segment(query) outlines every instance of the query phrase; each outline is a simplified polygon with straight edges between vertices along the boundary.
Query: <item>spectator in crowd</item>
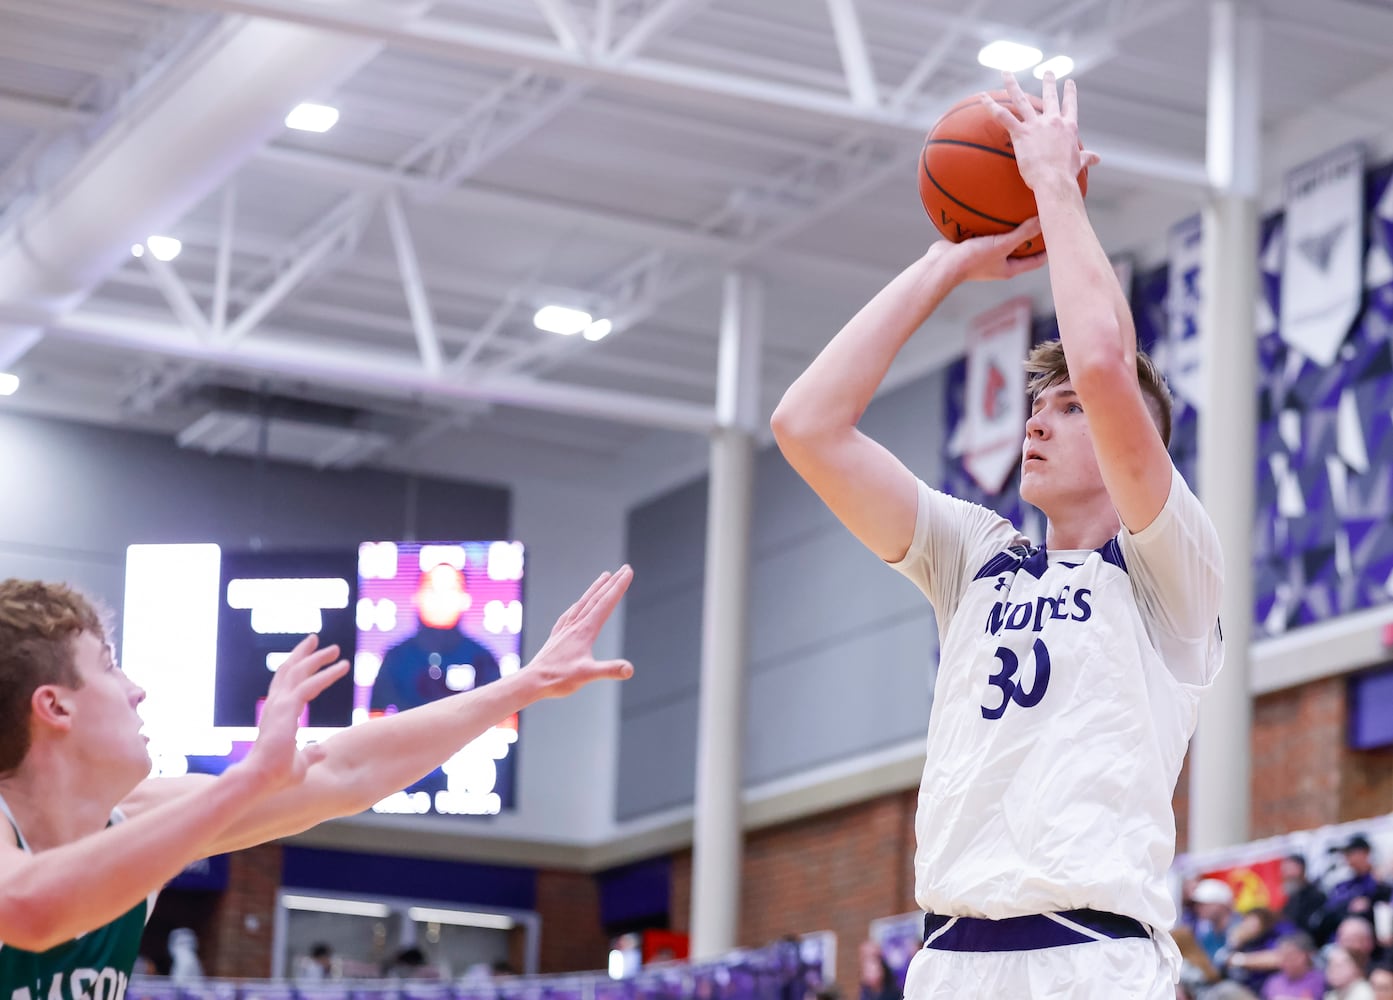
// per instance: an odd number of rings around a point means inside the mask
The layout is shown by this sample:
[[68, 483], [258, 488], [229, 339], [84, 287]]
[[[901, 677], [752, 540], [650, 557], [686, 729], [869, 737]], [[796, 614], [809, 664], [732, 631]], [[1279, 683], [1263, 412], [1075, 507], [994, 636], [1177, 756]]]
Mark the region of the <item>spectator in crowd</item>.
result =
[[295, 978], [301, 983], [314, 983], [338, 978], [332, 949], [327, 943], [317, 942], [311, 948], [309, 954], [298, 961]]
[[1304, 855], [1294, 854], [1281, 859], [1282, 884], [1286, 899], [1281, 912], [1282, 920], [1293, 928], [1313, 933], [1317, 930], [1318, 916], [1326, 901], [1325, 893], [1319, 886], [1310, 881]]
[[1237, 983], [1225, 980], [1198, 942], [1190, 928], [1182, 925], [1176, 927], [1171, 934], [1182, 957], [1182, 966], [1176, 992], [1177, 1000], [1258, 1000], [1257, 994]]
[[1314, 963], [1315, 946], [1309, 935], [1298, 931], [1285, 935], [1278, 943], [1280, 967], [1266, 982], [1261, 995], [1264, 1000], [1322, 1000], [1325, 992], [1324, 978]]
[[1233, 907], [1234, 899], [1231, 887], [1224, 881], [1217, 879], [1202, 879], [1195, 887], [1192, 894], [1196, 914], [1195, 935], [1197, 940], [1211, 960], [1218, 964], [1217, 956], [1227, 943], [1227, 937], [1232, 925], [1236, 923]]
[[1278, 969], [1280, 963], [1276, 944], [1284, 934], [1296, 929], [1280, 920], [1275, 912], [1265, 907], [1257, 907], [1242, 915], [1231, 928], [1225, 949], [1219, 953], [1225, 975], [1230, 979], [1247, 987], [1258, 994], [1268, 978]]
[[1369, 982], [1375, 1000], [1393, 1000], [1393, 964], [1378, 964], [1373, 967], [1369, 974]]
[[865, 940], [859, 947], [859, 966], [860, 1000], [902, 1000], [903, 995], [894, 973], [889, 966], [878, 943], [873, 940]]
[[1355, 834], [1339, 848], [1350, 871], [1350, 876], [1338, 883], [1330, 890], [1326, 902], [1318, 913], [1317, 937], [1324, 942], [1332, 939], [1341, 922], [1351, 915], [1358, 916], [1372, 924], [1374, 903], [1389, 898], [1389, 887], [1379, 882], [1373, 872], [1371, 842], [1362, 834]]
[[1364, 977], [1362, 968], [1355, 957], [1344, 947], [1335, 944], [1327, 953], [1327, 961], [1325, 973], [1326, 983], [1329, 988], [1324, 1000], [1374, 1000], [1373, 989]]
[[[1341, 948], [1350, 954], [1361, 969], [1367, 969], [1372, 963], [1376, 947], [1372, 924], [1361, 916], [1349, 916], [1340, 922], [1330, 949]], [[1329, 962], [1328, 951], [1324, 961]]]
[[198, 953], [198, 940], [194, 930], [187, 928], [176, 928], [170, 932], [168, 939], [168, 947], [171, 958], [170, 978], [176, 983], [190, 983], [203, 979], [204, 973]]

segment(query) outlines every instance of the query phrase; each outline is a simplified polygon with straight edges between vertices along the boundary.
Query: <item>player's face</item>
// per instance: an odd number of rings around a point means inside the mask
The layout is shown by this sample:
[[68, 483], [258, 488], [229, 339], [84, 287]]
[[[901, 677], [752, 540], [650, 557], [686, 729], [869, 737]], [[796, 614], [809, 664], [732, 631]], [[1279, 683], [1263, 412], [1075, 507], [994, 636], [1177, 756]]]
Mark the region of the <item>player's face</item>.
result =
[[1065, 381], [1040, 392], [1033, 402], [1022, 451], [1021, 497], [1048, 515], [1057, 505], [1096, 496], [1098, 492], [1106, 490], [1093, 448], [1087, 416], [1081, 401], [1070, 382]]
[[108, 645], [90, 632], [82, 632], [73, 641], [75, 665], [83, 686], [70, 693], [73, 721], [70, 737], [74, 750], [88, 761], [90, 773], [111, 774], [113, 768], [119, 768], [124, 777], [128, 770], [135, 781], [143, 778], [149, 771], [148, 740], [140, 731], [143, 723], [136, 709], [146, 694], [118, 666]]

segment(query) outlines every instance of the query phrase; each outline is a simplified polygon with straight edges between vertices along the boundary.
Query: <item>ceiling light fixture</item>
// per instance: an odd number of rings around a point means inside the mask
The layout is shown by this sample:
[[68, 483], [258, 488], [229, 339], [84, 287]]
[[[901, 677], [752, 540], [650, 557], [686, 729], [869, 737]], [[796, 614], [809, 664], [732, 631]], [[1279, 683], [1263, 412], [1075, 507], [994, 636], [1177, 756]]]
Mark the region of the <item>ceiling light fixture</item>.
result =
[[1046, 72], [1052, 72], [1057, 79], [1062, 79], [1071, 74], [1075, 66], [1074, 60], [1070, 57], [1065, 55], [1057, 55], [1035, 66], [1033, 72], [1036, 79], [1043, 79]]
[[596, 342], [603, 339], [611, 333], [613, 328], [612, 320], [607, 319], [599, 319], [588, 325], [583, 331], [583, 336], [586, 341]]
[[157, 235], [152, 235], [146, 239], [146, 247], [157, 260], [164, 262], [168, 262], [178, 257], [182, 249], [181, 241], [173, 237]]
[[339, 117], [339, 112], [335, 107], [311, 103], [301, 103], [286, 116], [285, 125], [292, 129], [317, 133], [327, 132], [335, 125]]
[[14, 394], [19, 387], [20, 383], [18, 376], [11, 373], [0, 372], [0, 396], [8, 396]]
[[997, 40], [986, 45], [978, 52], [978, 62], [985, 67], [1014, 73], [1031, 68], [1041, 61], [1043, 54], [1040, 49], [1020, 43], [1006, 40]]
[[589, 312], [561, 305], [548, 305], [541, 308], [535, 313], [533, 323], [540, 330], [565, 336], [570, 336], [580, 333], [592, 325], [593, 318]]

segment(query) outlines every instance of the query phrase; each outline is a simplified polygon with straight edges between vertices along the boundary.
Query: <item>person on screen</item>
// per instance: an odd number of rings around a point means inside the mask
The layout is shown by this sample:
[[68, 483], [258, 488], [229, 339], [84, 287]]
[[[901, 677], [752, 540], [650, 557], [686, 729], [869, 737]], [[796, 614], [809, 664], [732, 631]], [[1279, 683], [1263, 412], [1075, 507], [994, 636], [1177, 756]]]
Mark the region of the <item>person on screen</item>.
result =
[[146, 694], [116, 664], [103, 617], [89, 600], [64, 585], [11, 579], [0, 582], [0, 996], [13, 1000], [81, 1000], [95, 993], [112, 1000], [123, 997], [155, 894], [193, 861], [293, 835], [328, 819], [355, 814], [419, 779], [494, 725], [540, 699], [567, 696], [593, 680], [629, 678], [634, 668], [624, 660], [596, 661], [592, 645], [631, 582], [631, 569], [602, 574], [560, 618], [528, 668], [481, 688], [342, 730], [321, 743], [297, 748], [298, 721], [310, 701], [349, 671], [336, 646], [320, 648], [316, 635], [303, 640], [274, 674], [254, 742], [246, 757], [218, 775], [153, 776], [138, 706]]
[[370, 713], [387, 714], [423, 705], [457, 692], [481, 687], [502, 677], [499, 666], [491, 651], [459, 630], [460, 621], [472, 602], [462, 571], [443, 562], [422, 573], [413, 599], [419, 620], [419, 631], [386, 651], [371, 692]]

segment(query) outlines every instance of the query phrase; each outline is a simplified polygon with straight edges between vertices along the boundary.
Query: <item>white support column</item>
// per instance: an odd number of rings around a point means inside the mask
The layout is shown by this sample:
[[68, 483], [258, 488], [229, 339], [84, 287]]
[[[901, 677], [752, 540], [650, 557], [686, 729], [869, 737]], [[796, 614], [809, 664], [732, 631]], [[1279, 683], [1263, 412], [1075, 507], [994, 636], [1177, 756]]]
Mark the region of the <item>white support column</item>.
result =
[[1252, 701], [1249, 686], [1250, 637], [1253, 618], [1253, 535], [1255, 514], [1257, 379], [1255, 305], [1257, 292], [1260, 132], [1260, 71], [1261, 27], [1253, 0], [1212, 0], [1207, 164], [1212, 188], [1204, 214], [1201, 324], [1203, 384], [1199, 434], [1199, 490], [1224, 548], [1226, 584], [1220, 612], [1226, 644], [1226, 662], [1213, 688], [1205, 696], [1191, 758], [1189, 849], [1204, 850], [1247, 840], [1250, 826]]
[[742, 853], [742, 761], [747, 640], [749, 536], [753, 496], [753, 470], [758, 401], [762, 307], [760, 286], [749, 278], [731, 272], [724, 279], [716, 409], [717, 418], [712, 440], [707, 524], [690, 925], [693, 959], [702, 960], [734, 949], [738, 939]]
[[403, 286], [422, 362], [427, 372], [438, 373], [442, 366], [442, 355], [428, 294], [424, 285], [414, 244], [398, 193], [393, 189], [384, 199], [384, 209], [396, 255]]

